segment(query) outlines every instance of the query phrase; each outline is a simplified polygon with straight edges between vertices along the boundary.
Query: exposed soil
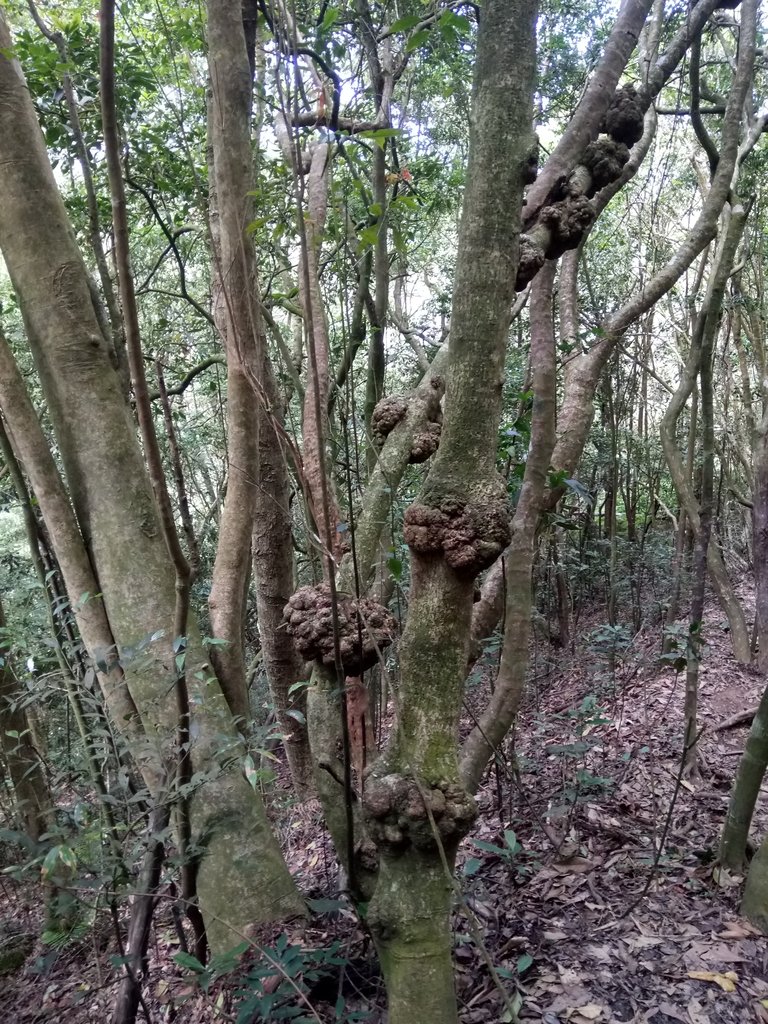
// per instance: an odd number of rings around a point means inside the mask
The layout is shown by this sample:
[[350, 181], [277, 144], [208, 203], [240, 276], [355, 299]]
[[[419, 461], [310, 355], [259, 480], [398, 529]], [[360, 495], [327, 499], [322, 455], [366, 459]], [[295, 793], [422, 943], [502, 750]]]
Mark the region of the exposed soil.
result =
[[[721, 613], [711, 606], [704, 625], [708, 647], [701, 673], [701, 778], [689, 781], [680, 778], [683, 678], [658, 664], [658, 634], [636, 637], [612, 669], [606, 654], [594, 649], [573, 663], [561, 652], [558, 671], [539, 679], [520, 720], [514, 757], [487, 778], [479, 797], [481, 815], [472, 837], [463, 844], [459, 868], [464, 904], [456, 907], [456, 975], [463, 1024], [510, 1020], [509, 1012], [486, 964], [491, 960], [522, 1020], [579, 1024], [738, 1024], [768, 1021], [768, 943], [739, 917], [739, 879], [724, 887], [713, 880], [713, 864], [734, 771], [747, 734], [747, 725], [715, 732], [712, 727], [757, 703], [763, 685], [759, 674], [734, 664]], [[338, 893], [338, 873], [316, 803], [291, 806], [287, 790], [273, 814], [291, 866], [318, 912], [309, 928], [288, 937], [306, 947], [326, 949], [335, 941], [347, 967], [322, 964], [321, 977], [306, 984], [317, 1015], [307, 1012], [306, 1020], [349, 1020], [353, 1011], [367, 1011], [369, 1022], [383, 1021], [383, 991], [369, 943]], [[0, 995], [8, 1022], [84, 1022], [110, 1019], [119, 972], [108, 959], [118, 953], [106, 913], [94, 934], [57, 952], [39, 944], [23, 970], [0, 980]], [[190, 971], [172, 960], [179, 947], [167, 903], [162, 904], [153, 937], [151, 971], [145, 997], [153, 1022], [201, 1023], [232, 1019], [232, 985], [215, 984], [203, 994]], [[0, 881], [0, 916], [39, 932], [41, 926], [39, 889]], [[467, 706], [480, 705], [489, 672], [479, 672]], [[758, 837], [766, 829], [768, 802], [762, 801], [754, 826]], [[282, 974], [267, 968], [265, 987], [278, 988]], [[276, 936], [261, 935], [261, 942], [274, 952]], [[285, 1019], [250, 1015], [244, 1021]], [[344, 1006], [344, 1016], [334, 1017], [333, 1005]]]

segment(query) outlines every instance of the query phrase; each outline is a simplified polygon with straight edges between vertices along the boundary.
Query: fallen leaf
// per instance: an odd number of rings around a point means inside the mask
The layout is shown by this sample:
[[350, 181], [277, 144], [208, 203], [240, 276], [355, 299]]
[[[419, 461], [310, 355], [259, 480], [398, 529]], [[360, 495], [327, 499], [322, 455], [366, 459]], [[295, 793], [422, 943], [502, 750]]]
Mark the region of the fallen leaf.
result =
[[744, 880], [744, 875], [733, 873], [727, 868], [723, 866], [719, 866], [713, 872], [713, 879], [720, 888], [732, 888], [741, 885]]
[[737, 920], [727, 924], [724, 930], [717, 934], [719, 938], [728, 939], [742, 939], [761, 934], [759, 930], [755, 928], [748, 922], [741, 920]]
[[687, 1009], [688, 1015], [690, 1019], [690, 1024], [711, 1024], [709, 1017], [703, 1009], [698, 999], [692, 998], [688, 1004]]
[[689, 1024], [689, 1017], [682, 1012], [681, 1012], [680, 1008], [669, 1002], [665, 1001], [661, 1001], [658, 1006], [658, 1012], [662, 1013], [673, 1020], [679, 1021], [683, 1024]]
[[585, 858], [575, 856], [563, 863], [557, 863], [552, 865], [553, 869], [560, 874], [567, 874], [571, 873], [580, 874], [585, 874], [593, 870], [596, 866], [596, 862]]
[[724, 991], [728, 993], [735, 991], [738, 978], [736, 972], [730, 971], [723, 974], [717, 972], [699, 971], [688, 971], [688, 977], [694, 980], [698, 980], [712, 982], [718, 985]]
[[576, 1009], [577, 1013], [587, 1020], [592, 1021], [597, 1020], [602, 1015], [604, 1007], [596, 1003], [590, 1003]]

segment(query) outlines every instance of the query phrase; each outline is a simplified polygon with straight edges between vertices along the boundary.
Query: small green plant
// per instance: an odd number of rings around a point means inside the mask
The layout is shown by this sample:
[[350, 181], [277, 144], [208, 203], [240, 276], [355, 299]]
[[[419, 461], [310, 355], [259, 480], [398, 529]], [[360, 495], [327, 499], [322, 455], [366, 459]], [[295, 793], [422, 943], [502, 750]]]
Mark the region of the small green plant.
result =
[[[472, 840], [473, 845], [479, 850], [500, 860], [510, 872], [514, 873], [521, 880], [530, 875], [532, 868], [531, 860], [534, 855], [524, 850], [513, 830], [508, 829], [503, 832], [503, 846], [476, 838]], [[483, 865], [485, 858], [471, 857], [464, 863], [463, 874], [468, 877], [475, 875]]]
[[690, 638], [688, 625], [683, 623], [674, 623], [664, 627], [663, 633], [663, 653], [658, 657], [661, 664], [668, 666], [678, 673], [686, 669], [688, 659]]
[[[309, 1024], [318, 1020], [312, 1004], [316, 992], [325, 980], [334, 978], [348, 965], [348, 959], [341, 952], [341, 944], [335, 941], [325, 948], [309, 949], [290, 941], [283, 933], [272, 946], [254, 950], [247, 941], [215, 957], [205, 966], [189, 953], [178, 952], [174, 958], [179, 965], [190, 970], [195, 989], [211, 995], [220, 982], [224, 981], [232, 994], [235, 1024], [266, 1024], [273, 1021], [291, 1021], [297, 1024]], [[338, 996], [334, 1008], [334, 1020], [340, 1024], [361, 1024], [371, 1018], [367, 1010], [346, 1010], [342, 996]]]
[[605, 623], [590, 631], [585, 637], [589, 652], [598, 664], [600, 674], [608, 684], [615, 691], [617, 669], [625, 662], [632, 640], [632, 633], [626, 625]]
[[558, 718], [571, 721], [571, 738], [568, 742], [545, 744], [546, 754], [560, 757], [563, 765], [562, 805], [550, 807], [549, 817], [563, 817], [569, 815], [577, 803], [604, 793], [613, 786], [614, 781], [610, 778], [595, 774], [587, 760], [589, 754], [600, 742], [593, 734], [594, 730], [611, 722], [595, 694], [586, 695], [578, 707], [570, 709]]

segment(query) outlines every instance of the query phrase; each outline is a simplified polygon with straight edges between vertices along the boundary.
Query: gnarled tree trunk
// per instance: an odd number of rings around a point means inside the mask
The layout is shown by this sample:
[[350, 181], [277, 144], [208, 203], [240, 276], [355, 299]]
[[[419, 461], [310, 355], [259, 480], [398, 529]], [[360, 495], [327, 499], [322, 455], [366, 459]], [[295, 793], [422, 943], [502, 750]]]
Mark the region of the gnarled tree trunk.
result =
[[[468, 168], [459, 239], [444, 420], [440, 445], [422, 494], [406, 513], [405, 532], [413, 557], [409, 612], [400, 650], [402, 675], [397, 697], [397, 722], [388, 748], [366, 784], [364, 804], [369, 830], [379, 850], [380, 870], [368, 917], [386, 977], [390, 1024], [449, 1024], [456, 1019], [449, 920], [453, 864], [458, 844], [475, 819], [474, 801], [460, 781], [457, 740], [471, 620], [474, 577], [507, 544], [508, 526], [504, 485], [494, 469], [507, 332], [517, 266], [524, 164], [531, 147], [531, 104], [535, 62], [535, 4], [526, 0], [491, 0], [483, 6], [479, 29]], [[454, 544], [454, 528], [464, 539]]]

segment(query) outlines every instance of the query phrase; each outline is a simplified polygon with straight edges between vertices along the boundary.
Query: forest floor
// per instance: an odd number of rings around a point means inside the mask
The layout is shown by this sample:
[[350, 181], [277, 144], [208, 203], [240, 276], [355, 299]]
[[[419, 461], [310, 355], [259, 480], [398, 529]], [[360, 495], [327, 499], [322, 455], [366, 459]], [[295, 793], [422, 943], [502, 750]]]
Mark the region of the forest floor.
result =
[[[682, 779], [680, 769], [684, 675], [658, 665], [659, 635], [637, 635], [612, 666], [603, 642], [587, 644], [588, 654], [575, 661], [560, 651], [554, 671], [540, 676], [520, 718], [513, 761], [483, 784], [477, 828], [461, 850], [458, 875], [463, 893], [455, 911], [456, 973], [462, 1024], [489, 1024], [514, 1018], [552, 1024], [738, 1024], [768, 1021], [768, 944], [739, 915], [740, 879], [727, 886], [713, 880], [713, 865], [734, 772], [747, 735], [747, 726], [718, 730], [714, 727], [758, 703], [763, 683], [757, 672], [735, 665], [720, 611], [710, 604], [704, 631], [707, 649], [701, 671], [699, 752], [703, 771], [697, 781]], [[281, 971], [262, 970], [260, 982], [217, 981], [205, 993], [190, 972], [172, 959], [178, 949], [169, 915], [156, 923], [146, 1001], [152, 1023], [198, 1024], [239, 1020], [233, 1007], [250, 993], [251, 1010], [238, 1021], [280, 1020], [297, 998], [286, 974], [303, 986], [316, 1010], [303, 1020], [383, 1022], [383, 990], [370, 946], [337, 890], [337, 871], [316, 803], [292, 806], [287, 795], [275, 818], [289, 862], [317, 914], [295, 943], [262, 935]], [[111, 1018], [119, 971], [110, 960], [116, 953], [107, 921], [99, 934], [52, 953], [39, 945], [23, 970], [0, 980], [0, 1003], [10, 1024], [102, 1021]], [[0, 919], [13, 918], [29, 929], [40, 928], [40, 890], [0, 880]], [[478, 672], [467, 704], [480, 706], [489, 673]], [[754, 832], [762, 836], [768, 822], [768, 800], [761, 801]], [[259, 961], [249, 960], [252, 979], [259, 973]], [[753, 595], [740, 594], [748, 608]]]

